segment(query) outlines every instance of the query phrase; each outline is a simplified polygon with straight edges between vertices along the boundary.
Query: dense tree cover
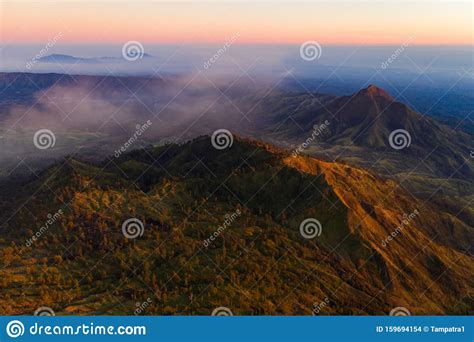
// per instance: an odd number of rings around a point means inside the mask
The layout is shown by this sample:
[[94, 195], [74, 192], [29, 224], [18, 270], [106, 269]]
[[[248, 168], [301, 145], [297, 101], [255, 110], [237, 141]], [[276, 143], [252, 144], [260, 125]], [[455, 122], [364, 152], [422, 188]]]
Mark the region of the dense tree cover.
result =
[[[8, 194], [13, 200], [1, 199], [2, 222], [6, 222], [0, 241], [0, 306], [3, 314], [30, 314], [39, 306], [49, 306], [59, 314], [134, 314], [142, 302], [151, 303], [139, 314], [210, 314], [215, 307], [226, 306], [236, 314], [311, 314], [316, 306], [323, 301], [328, 303], [319, 314], [383, 313], [388, 310], [386, 294], [370, 299], [386, 285], [386, 269], [378, 255], [369, 262], [363, 262], [376, 252], [358, 240], [348, 226], [347, 209], [322, 177], [300, 172], [283, 164], [281, 152], [268, 150], [266, 146], [237, 139], [229, 150], [220, 151], [213, 148], [208, 138], [201, 138], [182, 145], [169, 145], [138, 150], [96, 166], [69, 158], [44, 171], [39, 178]], [[316, 218], [322, 223], [324, 234], [314, 239], [304, 239], [298, 227], [305, 218]], [[123, 236], [122, 223], [129, 218], [138, 218], [144, 225], [143, 235], [133, 239]], [[203, 243], [237, 210], [241, 213], [207, 246]], [[55, 223], [41, 230], [48, 218], [59, 210], [64, 211]], [[37, 239], [28, 246], [27, 240], [36, 235]]]

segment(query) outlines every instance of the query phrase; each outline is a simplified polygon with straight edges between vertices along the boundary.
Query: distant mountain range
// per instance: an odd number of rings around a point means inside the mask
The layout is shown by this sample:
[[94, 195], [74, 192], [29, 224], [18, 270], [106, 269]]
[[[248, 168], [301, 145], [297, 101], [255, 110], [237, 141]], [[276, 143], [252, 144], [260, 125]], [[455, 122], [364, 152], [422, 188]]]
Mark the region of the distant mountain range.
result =
[[[474, 173], [472, 162], [469, 156], [473, 140], [472, 135], [459, 131], [440, 123], [434, 119], [416, 112], [404, 104], [393, 99], [387, 92], [373, 85], [371, 85], [350, 96], [334, 97], [316, 97], [310, 94], [299, 97], [295, 100], [292, 96], [269, 97], [263, 101], [269, 102], [276, 101], [271, 105], [279, 107], [278, 115], [274, 116], [271, 121], [267, 121], [268, 131], [276, 138], [281, 141], [301, 142], [311, 135], [314, 125], [320, 125], [325, 122], [330, 123], [313, 146], [321, 149], [336, 146], [340, 146], [350, 151], [354, 148], [368, 149], [374, 153], [396, 154], [405, 158], [413, 158], [433, 166], [432, 171], [436, 174], [443, 176], [473, 177]], [[390, 144], [390, 134], [398, 129], [403, 129], [409, 136], [409, 145], [397, 152]], [[285, 113], [291, 112], [291, 120], [286, 120]], [[284, 130], [279, 129], [285, 119]], [[297, 109], [293, 102], [299, 103]], [[256, 113], [255, 118], [260, 114]]]
[[112, 93], [119, 92], [125, 95], [130, 93], [130, 91], [136, 91], [140, 88], [144, 91], [158, 86], [163, 87], [164, 83], [163, 79], [159, 77], [130, 77], [124, 76], [118, 77], [114, 76], [76, 75], [72, 75], [52, 73], [0, 73], [0, 92], [2, 95], [0, 99], [0, 104], [6, 101], [20, 105], [24, 103], [23, 101], [30, 101], [34, 100], [35, 94], [37, 95], [57, 87], [67, 88], [82, 87], [86, 89], [95, 89], [90, 95], [94, 96], [96, 93], [102, 97], [110, 95]]
[[[142, 79], [156, 78], [161, 81], [161, 77], [153, 76], [115, 76], [107, 75], [103, 76], [67, 75], [52, 73], [0, 73], [0, 91], [2, 95], [0, 99], [0, 106], [5, 102], [13, 102], [30, 97], [36, 92], [45, 90], [53, 85], [62, 86], [72, 79], [76, 79], [80, 83], [95, 82], [99, 83], [104, 78], [108, 79], [115, 78], [116, 83], [124, 83], [119, 86], [113, 85], [111, 89], [120, 90], [125, 96], [130, 93], [126, 90]], [[226, 95], [236, 103], [250, 101], [248, 108], [252, 107], [252, 102], [257, 103], [261, 100], [284, 115], [286, 108], [276, 107], [282, 104], [277, 97], [283, 96], [290, 101], [297, 102], [310, 92], [315, 99], [323, 94], [307, 90], [315, 88], [311, 83], [297, 84], [290, 84], [286, 81], [282, 82], [282, 86], [276, 88], [270, 93], [266, 94], [266, 98], [263, 98], [262, 88], [252, 83], [240, 82], [234, 83], [229, 89], [223, 84], [220, 91], [226, 91]], [[474, 124], [468, 112], [469, 103], [472, 101], [468, 97], [461, 98], [455, 93], [439, 94], [439, 103], [435, 94], [425, 94], [420, 91], [419, 99], [411, 102], [422, 107], [432, 107], [434, 101], [446, 109], [442, 110], [437, 109], [436, 119], [448, 126], [474, 134]], [[65, 55], [64, 59], [74, 62], [76, 58], [85, 62], [98, 63], [109, 60], [121, 61], [121, 58], [113, 57], [81, 58]], [[169, 78], [167, 88], [161, 85], [161, 90], [174, 89], [173, 85], [180, 76], [171, 77], [167, 76]], [[149, 86], [143, 87], [142, 91], [146, 92], [155, 87], [151, 81]], [[203, 82], [204, 88], [201, 93], [209, 92], [209, 83]], [[143, 100], [149, 101], [150, 96], [144, 96]], [[336, 97], [334, 95], [326, 94], [326, 98]], [[310, 105], [310, 101], [306, 101], [302, 106]], [[430, 99], [430, 103], [425, 103], [426, 96]], [[102, 88], [107, 89], [107, 81]], [[193, 89], [194, 93], [198, 93], [199, 89]], [[411, 93], [404, 96], [412, 97]], [[401, 103], [405, 100], [396, 99]], [[338, 89], [337, 93], [344, 92]], [[313, 103], [310, 108], [315, 108]], [[231, 105], [231, 110], [236, 111]], [[265, 99], [271, 99], [271, 103]], [[245, 103], [241, 103], [244, 108]], [[150, 58], [154, 57], [146, 55]]]
[[[230, 89], [199, 86], [187, 86], [177, 78], [94, 76], [50, 74], [7, 74], [0, 74], [0, 88], [5, 104], [0, 104], [0, 119], [8, 113], [12, 105], [35, 103], [35, 94], [48, 94], [46, 98], [61, 103], [61, 96], [67, 92], [67, 102], [79, 91], [84, 92], [89, 100], [99, 100], [119, 105], [117, 112], [125, 111], [141, 122], [154, 118], [155, 112], [166, 125], [159, 125], [149, 132], [150, 141], [172, 140], [176, 138], [182, 141], [203, 134], [209, 134], [216, 129], [225, 128], [245, 136], [262, 139], [284, 148], [292, 149], [298, 147], [314, 134], [314, 126], [329, 123], [304, 149], [304, 153], [326, 158], [338, 158], [392, 177], [409, 172], [407, 182], [411, 181], [412, 176], [439, 178], [447, 177], [451, 180], [459, 180], [456, 189], [472, 188], [462, 182], [473, 177], [473, 161], [471, 156], [473, 136], [416, 112], [375, 85], [371, 85], [349, 96], [336, 96], [329, 94], [287, 92], [277, 89], [270, 92], [259, 90], [248, 84], [235, 84]], [[390, 146], [390, 134], [402, 128], [409, 136], [409, 145], [399, 151]], [[57, 106], [52, 106], [46, 115], [62, 117], [63, 113], [53, 113]], [[407, 185], [422, 191], [414, 182]], [[76, 109], [76, 114], [80, 121], [82, 113]], [[206, 103], [210, 104], [215, 100], [214, 104], [207, 109]], [[226, 91], [224, 97], [219, 91]], [[117, 134], [124, 132], [121, 127]], [[194, 123], [196, 116], [201, 117]], [[202, 103], [202, 109], [196, 105]]]
[[[79, 57], [63, 54], [51, 54], [45, 56], [38, 59], [39, 62], [48, 63], [74, 64], [81, 63], [89, 64], [92, 63], [109, 63], [115, 61], [121, 61], [126, 60], [122, 57], [111, 57], [107, 56], [101, 57], [89, 57], [87, 58], [83, 57]], [[140, 54], [140, 58], [150, 58], [154, 57], [144, 52]]]

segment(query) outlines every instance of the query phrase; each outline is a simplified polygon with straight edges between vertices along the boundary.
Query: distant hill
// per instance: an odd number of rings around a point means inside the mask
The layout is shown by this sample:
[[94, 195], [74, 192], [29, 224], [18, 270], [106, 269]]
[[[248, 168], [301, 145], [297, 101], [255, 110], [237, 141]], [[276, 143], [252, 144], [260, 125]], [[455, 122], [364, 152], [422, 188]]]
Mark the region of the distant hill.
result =
[[[57, 108], [72, 108], [74, 100], [86, 109], [75, 109], [73, 118], [84, 128], [82, 117], [90, 114], [90, 108], [99, 108], [94, 100], [115, 106], [109, 113], [115, 113], [115, 120], [109, 120], [107, 126], [93, 125], [85, 133], [86, 138], [81, 140], [87, 152], [104, 151], [116, 149], [117, 134], [130, 134], [137, 121], [143, 122], [157, 115], [162, 122], [147, 132], [147, 142], [160, 142], [164, 139], [184, 141], [203, 134], [211, 134], [215, 129], [226, 128], [244, 136], [260, 139], [290, 150], [298, 149], [305, 142], [305, 147], [301, 153], [331, 160], [343, 161], [401, 181], [408, 190], [420, 196], [442, 196], [453, 212], [463, 211], [469, 205], [473, 191], [474, 161], [471, 156], [473, 136], [456, 128], [445, 125], [432, 118], [417, 112], [381, 88], [371, 85], [348, 96], [337, 96], [330, 94], [285, 91], [269, 86], [269, 91], [244, 82], [216, 87], [206, 81], [195, 85], [177, 77], [130, 77], [12, 73], [0, 73], [0, 121], [11, 113], [12, 106], [24, 105], [23, 113], [32, 105], [45, 117], [65, 125], [65, 131], [77, 130], [72, 121], [63, 121], [64, 114]], [[391, 133], [403, 129], [409, 136], [409, 146], [398, 150], [390, 145]], [[96, 127], [102, 127], [104, 133], [114, 135], [93, 140], [89, 135]], [[2, 161], [6, 173], [18, 163], [14, 154], [7, 163]], [[326, 122], [330, 123], [307, 145], [306, 140], [312, 137], [318, 127]], [[37, 104], [37, 98], [56, 101], [60, 106]], [[63, 155], [69, 153], [67, 146], [63, 146]], [[123, 111], [125, 120], [117, 117]], [[102, 111], [97, 109], [99, 118]], [[13, 123], [18, 118], [10, 118]], [[68, 139], [58, 139], [59, 143]], [[88, 101], [82, 101], [84, 95]], [[18, 146], [16, 139], [13, 146]]]
[[335, 115], [331, 118], [326, 111], [319, 110], [315, 117], [321, 115], [320, 122], [324, 118], [332, 122], [330, 137], [326, 142], [330, 144], [346, 145], [347, 144], [390, 152], [395, 152], [390, 145], [390, 133], [398, 129], [404, 129], [410, 136], [410, 145], [399, 151], [404, 157], [411, 156], [434, 165], [434, 169], [443, 171], [443, 175], [452, 176], [454, 172], [462, 177], [473, 177], [474, 171], [468, 157], [474, 137], [466, 133], [458, 131], [446, 126], [427, 116], [419, 114], [401, 102], [395, 100], [382, 90], [374, 86], [370, 86], [351, 96], [340, 97], [328, 104], [327, 109]]
[[[465, 179], [474, 178], [474, 162], [470, 156], [474, 139], [472, 135], [445, 125], [428, 116], [419, 113], [390, 96], [386, 91], [373, 84], [349, 96], [336, 96], [328, 94], [289, 93], [279, 92], [269, 94], [263, 98], [257, 96], [250, 96], [235, 101], [240, 110], [250, 118], [243, 130], [256, 138], [263, 139], [289, 149], [301, 146], [309, 137], [311, 141], [302, 153], [341, 159], [349, 158], [351, 162], [366, 167], [375, 167], [381, 172], [390, 174], [411, 170], [418, 165], [417, 172], [424, 172], [436, 177], [445, 177]], [[391, 133], [401, 129], [408, 134], [407, 146], [397, 150], [390, 145]], [[383, 164], [384, 168], [378, 168]]]
[[[89, 58], [82, 57], [78, 57], [69, 55], [61, 54], [51, 54], [45, 56], [38, 59], [39, 62], [48, 63], [61, 63], [65, 64], [72, 63], [70, 64], [84, 63], [88, 64], [103, 63], [108, 63], [116, 61], [120, 61], [125, 60], [121, 57], [112, 57], [108, 56], [100, 57], [87, 57]], [[141, 57], [147, 58], [151, 58], [152, 56], [146, 53], [141, 53]]]
[[[469, 224], [435, 204], [414, 197], [392, 182], [355, 167], [335, 162], [327, 162], [305, 156], [296, 156], [267, 144], [235, 138], [232, 146], [224, 150], [216, 150], [207, 136], [179, 145], [172, 144], [133, 151], [114, 160], [95, 165], [69, 158], [58, 162], [21, 186], [3, 186], [0, 208], [1, 222], [6, 222], [0, 236], [0, 259], [3, 266], [0, 270], [0, 306], [3, 314], [31, 314], [39, 304], [52, 307], [58, 314], [132, 314], [139, 303], [150, 300], [151, 304], [142, 314], [210, 314], [215, 307], [228, 306], [236, 315], [305, 315], [313, 313], [320, 303], [326, 303], [317, 314], [387, 314], [394, 307], [407, 307], [412, 314], [473, 314], [474, 260], [469, 250], [474, 242], [474, 231]], [[132, 217], [143, 222], [142, 236], [130, 240], [123, 235], [122, 223]], [[300, 228], [301, 223], [309, 218], [322, 224], [320, 234], [306, 239]], [[41, 229], [48, 217], [60, 209], [64, 212], [46, 229]], [[29, 247], [27, 241], [38, 232], [42, 232]]]
[[[91, 75], [73, 75], [53, 73], [0, 73], [0, 91], [2, 95], [0, 102], [8, 100], [12, 101], [16, 104], [22, 104], [24, 100], [33, 98], [35, 94], [39, 96], [43, 93], [56, 87], [60, 87], [65, 89], [79, 87], [90, 90], [95, 89], [89, 96], [101, 97], [108, 96], [113, 93], [120, 93], [124, 96], [132, 91], [136, 91], [142, 87], [144, 91], [155, 87], [164, 85], [164, 79], [160, 77], [129, 77], [125, 76], [119, 77], [108, 75], [103, 76]], [[143, 85], [147, 85], [146, 89]]]

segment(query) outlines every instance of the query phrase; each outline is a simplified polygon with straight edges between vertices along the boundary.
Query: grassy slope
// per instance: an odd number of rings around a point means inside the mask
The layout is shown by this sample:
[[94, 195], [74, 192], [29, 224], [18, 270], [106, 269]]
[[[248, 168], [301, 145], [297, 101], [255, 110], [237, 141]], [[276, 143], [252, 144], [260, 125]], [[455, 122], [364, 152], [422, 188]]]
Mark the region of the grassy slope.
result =
[[[461, 253], [456, 237], [472, 240], [472, 232], [460, 223], [448, 239], [430, 240], [430, 229], [444, 230], [443, 224], [435, 224], [436, 219], [451, 220], [445, 213], [428, 220], [421, 209], [413, 229], [414, 236], [404, 234], [385, 249], [380, 248], [380, 239], [396, 227], [400, 215], [413, 206], [412, 199], [398, 190], [389, 201], [378, 203], [379, 196], [391, 190], [390, 185], [360, 170], [337, 164], [322, 164], [316, 161], [287, 160], [284, 154], [263, 145], [236, 140], [230, 149], [222, 151], [213, 149], [207, 137], [180, 146], [171, 145], [132, 152], [110, 163], [95, 166], [70, 159], [45, 171], [38, 180], [11, 194], [1, 204], [2, 222], [36, 189], [40, 189], [26, 206], [6, 224], [1, 240], [0, 301], [3, 314], [30, 313], [40, 306], [50, 306], [59, 314], [133, 314], [137, 304], [151, 299], [152, 303], [143, 314], [209, 314], [216, 306], [228, 306], [236, 314], [310, 314], [314, 306], [328, 298], [329, 303], [320, 314], [386, 314], [393, 306], [408, 306], [414, 314], [451, 312], [466, 313], [473, 306], [466, 300], [457, 301], [472, 292], [472, 259]], [[324, 225], [321, 236], [312, 240], [305, 239], [299, 234], [298, 224], [307, 217], [317, 218]], [[146, 224], [143, 237], [129, 241], [121, 233], [122, 221], [135, 216]], [[25, 248], [25, 240], [40, 228], [48, 215], [64, 207], [65, 214], [30, 247]], [[231, 213], [238, 209], [243, 213], [207, 249], [203, 243]], [[370, 220], [358, 225], [366, 211], [375, 212]], [[419, 258], [412, 255], [420, 250], [420, 242], [428, 247]], [[456, 279], [455, 286], [448, 279]]]

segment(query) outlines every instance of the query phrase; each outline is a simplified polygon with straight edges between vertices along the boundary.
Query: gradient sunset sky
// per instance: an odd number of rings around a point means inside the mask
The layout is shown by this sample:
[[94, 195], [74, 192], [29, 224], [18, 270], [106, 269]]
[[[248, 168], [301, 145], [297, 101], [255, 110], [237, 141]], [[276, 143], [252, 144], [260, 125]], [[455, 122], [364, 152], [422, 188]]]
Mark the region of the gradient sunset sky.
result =
[[2, 0], [1, 7], [1, 40], [6, 43], [44, 43], [61, 32], [63, 42], [76, 43], [122, 43], [129, 40], [136, 40], [145, 43], [219, 43], [239, 33], [238, 43], [299, 43], [309, 40], [315, 40], [323, 44], [400, 44], [412, 38], [416, 44], [473, 45], [473, 10], [471, 2], [425, 1], [420, 2], [408, 1], [327, 1], [262, 1], [258, 2], [242, 1], [173, 1], [120, 1], [104, 0], [100, 1], [48, 0], [25, 1], [21, 0]]

